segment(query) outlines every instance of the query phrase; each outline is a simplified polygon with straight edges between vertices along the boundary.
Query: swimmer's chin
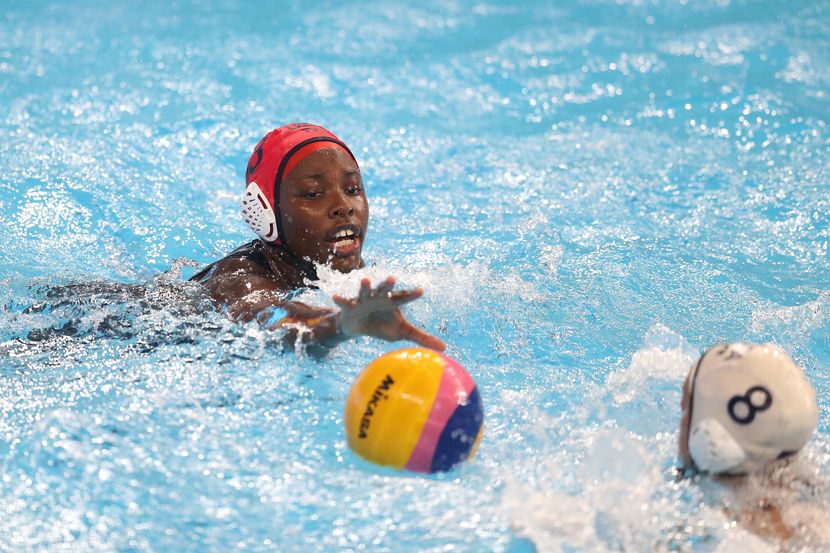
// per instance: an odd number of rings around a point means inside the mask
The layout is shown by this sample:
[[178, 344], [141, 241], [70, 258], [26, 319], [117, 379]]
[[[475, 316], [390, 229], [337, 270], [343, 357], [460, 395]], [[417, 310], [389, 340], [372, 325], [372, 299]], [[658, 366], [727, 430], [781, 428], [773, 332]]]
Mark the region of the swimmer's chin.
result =
[[347, 256], [331, 256], [324, 265], [341, 273], [349, 273], [366, 266], [359, 251], [355, 253]]

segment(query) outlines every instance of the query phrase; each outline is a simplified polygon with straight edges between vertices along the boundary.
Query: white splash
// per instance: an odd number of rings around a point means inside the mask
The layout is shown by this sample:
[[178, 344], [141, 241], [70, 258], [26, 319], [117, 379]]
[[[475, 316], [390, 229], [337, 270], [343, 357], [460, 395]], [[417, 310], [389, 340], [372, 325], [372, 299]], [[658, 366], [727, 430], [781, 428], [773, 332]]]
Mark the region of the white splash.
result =
[[628, 367], [624, 370], [612, 373], [607, 380], [607, 387], [614, 390], [614, 402], [618, 405], [632, 401], [643, 388], [647, 380], [668, 380], [678, 382], [678, 389], [689, 368], [698, 356], [698, 352], [681, 336], [663, 325], [658, 323], [651, 328], [645, 337], [644, 346], [635, 352]]

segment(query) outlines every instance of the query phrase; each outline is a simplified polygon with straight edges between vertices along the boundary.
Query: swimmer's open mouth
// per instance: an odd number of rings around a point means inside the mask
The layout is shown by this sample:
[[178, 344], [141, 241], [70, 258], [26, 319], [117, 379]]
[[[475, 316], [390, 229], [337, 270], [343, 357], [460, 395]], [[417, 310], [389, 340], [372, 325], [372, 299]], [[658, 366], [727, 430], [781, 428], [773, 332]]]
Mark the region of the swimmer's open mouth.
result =
[[336, 255], [350, 255], [354, 253], [359, 249], [361, 240], [361, 230], [357, 225], [349, 224], [337, 226], [327, 234], [327, 242], [333, 244], [333, 250]]

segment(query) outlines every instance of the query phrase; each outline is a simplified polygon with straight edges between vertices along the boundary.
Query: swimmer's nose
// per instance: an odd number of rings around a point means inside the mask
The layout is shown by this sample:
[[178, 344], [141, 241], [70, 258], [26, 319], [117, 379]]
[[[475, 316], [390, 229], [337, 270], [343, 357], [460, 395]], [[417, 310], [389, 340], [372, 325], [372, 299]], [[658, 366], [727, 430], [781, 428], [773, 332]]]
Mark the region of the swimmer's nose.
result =
[[343, 200], [340, 201], [333, 204], [330, 209], [330, 217], [348, 217], [354, 214], [354, 208]]

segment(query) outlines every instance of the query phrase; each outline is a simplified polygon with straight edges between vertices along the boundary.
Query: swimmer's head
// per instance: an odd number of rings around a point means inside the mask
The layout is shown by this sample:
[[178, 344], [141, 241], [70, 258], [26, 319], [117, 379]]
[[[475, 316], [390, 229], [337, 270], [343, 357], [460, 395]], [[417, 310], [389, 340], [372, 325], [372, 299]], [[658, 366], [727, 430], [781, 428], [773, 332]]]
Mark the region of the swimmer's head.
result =
[[249, 161], [246, 173], [246, 189], [241, 202], [241, 217], [264, 242], [281, 245], [299, 258], [331, 266], [344, 272], [362, 266], [361, 251], [368, 224], [368, 209], [358, 165], [349, 148], [332, 133], [320, 126], [301, 123], [294, 123], [273, 130], [259, 141]]
[[757, 470], [777, 460], [787, 458], [798, 452], [807, 442], [817, 426], [818, 415], [815, 391], [801, 370], [785, 352], [773, 345], [738, 344], [720, 344], [707, 351], [691, 369], [684, 385], [683, 410], [680, 433], [680, 455], [685, 468], [716, 474], [742, 474]]

